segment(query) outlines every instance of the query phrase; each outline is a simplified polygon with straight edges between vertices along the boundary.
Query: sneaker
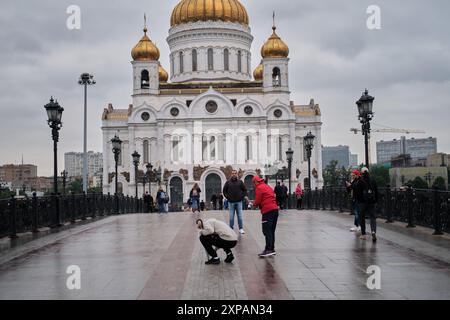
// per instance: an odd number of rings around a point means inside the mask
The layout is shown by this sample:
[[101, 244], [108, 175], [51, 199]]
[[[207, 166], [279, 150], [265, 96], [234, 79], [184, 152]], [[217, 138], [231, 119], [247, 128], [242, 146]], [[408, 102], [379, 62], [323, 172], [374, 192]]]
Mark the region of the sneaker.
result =
[[357, 227], [352, 227], [351, 229], [350, 227], [350, 232], [356, 232], [357, 231]]
[[374, 232], [372, 232], [372, 241], [375, 242], [377, 241], [376, 233]]
[[240, 229], [239, 233], [240, 231], [240, 234], [245, 234], [245, 233], [244, 229]]
[[212, 264], [216, 265], [220, 264], [220, 258], [216, 257], [214, 258], [212, 258], [204, 263], [207, 265], [211, 265]]
[[224, 261], [227, 263], [231, 263], [234, 259], [234, 255], [230, 252], [231, 253], [227, 254], [227, 257]]
[[264, 250], [263, 252], [259, 254], [259, 257], [266, 257], [276, 255], [276, 252], [272, 250]]

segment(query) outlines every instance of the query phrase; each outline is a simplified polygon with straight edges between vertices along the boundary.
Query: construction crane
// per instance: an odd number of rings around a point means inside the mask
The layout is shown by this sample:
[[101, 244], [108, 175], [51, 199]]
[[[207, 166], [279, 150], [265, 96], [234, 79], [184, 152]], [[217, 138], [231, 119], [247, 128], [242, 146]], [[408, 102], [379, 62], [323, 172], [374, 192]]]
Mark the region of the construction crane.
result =
[[[422, 130], [417, 130], [401, 129], [389, 127], [373, 123], [376, 125], [380, 127], [384, 127], [385, 128], [375, 129], [371, 129], [371, 132], [388, 133], [396, 133], [411, 134], [415, 133], [420, 134], [425, 134], [426, 132]], [[368, 143], [369, 149], [369, 163], [373, 163], [371, 161], [371, 156], [370, 137], [370, 133], [368, 137], [369, 141], [369, 145]], [[362, 132], [362, 130], [357, 128], [352, 128], [349, 130], [355, 134]]]

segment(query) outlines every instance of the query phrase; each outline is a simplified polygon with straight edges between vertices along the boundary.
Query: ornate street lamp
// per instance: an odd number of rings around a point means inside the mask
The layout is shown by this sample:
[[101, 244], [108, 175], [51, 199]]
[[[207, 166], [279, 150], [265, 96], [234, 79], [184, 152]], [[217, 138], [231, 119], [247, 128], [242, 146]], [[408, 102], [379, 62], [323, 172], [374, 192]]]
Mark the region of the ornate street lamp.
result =
[[121, 146], [122, 142], [119, 137], [116, 134], [112, 140], [111, 139], [112, 145], [112, 150], [114, 154], [115, 166], [115, 190], [116, 214], [120, 213], [119, 212], [119, 208], [118, 189], [118, 166], [119, 156], [121, 152]]
[[68, 174], [66, 170], [65, 170], [61, 172], [61, 176], [63, 181], [63, 193], [65, 196], [66, 192], [66, 184], [67, 176]]
[[80, 85], [84, 85], [84, 132], [83, 155], [83, 191], [87, 194], [88, 184], [88, 166], [87, 143], [87, 86], [96, 84], [92, 74], [86, 73], [81, 74], [78, 82]]
[[140, 154], [136, 151], [132, 154], [133, 162], [133, 163], [135, 167], [135, 192], [136, 200], [138, 197], [138, 183], [137, 178], [138, 172], [138, 168], [140, 161]]
[[58, 177], [57, 172], [57, 144], [59, 140], [59, 131], [62, 126], [62, 114], [64, 110], [58, 103], [56, 99], [56, 101], [51, 97], [50, 101], [45, 107], [48, 117], [48, 124], [52, 131], [52, 137], [54, 145], [54, 195], [54, 221], [53, 226], [61, 226], [58, 199], [58, 188], [57, 181]]
[[152, 169], [153, 167], [151, 163], [147, 163], [146, 168], [147, 169], [143, 176], [143, 193], [145, 196], [145, 186], [147, 179], [149, 183], [149, 194], [151, 194], [151, 183]]
[[286, 151], [286, 157], [288, 164], [288, 177], [289, 187], [288, 204], [288, 208], [291, 208], [291, 184], [292, 168], [292, 164], [294, 151], [290, 148]]
[[304, 138], [304, 144], [307, 155], [308, 163], [308, 189], [311, 190], [311, 161], [312, 151], [314, 147], [314, 141], [315, 137], [310, 131]]
[[369, 139], [371, 130], [370, 123], [373, 117], [373, 102], [375, 98], [369, 95], [367, 88], [360, 99], [356, 102], [358, 110], [359, 117], [358, 118], [362, 125], [362, 133], [365, 138], [365, 151], [366, 167], [369, 168]]

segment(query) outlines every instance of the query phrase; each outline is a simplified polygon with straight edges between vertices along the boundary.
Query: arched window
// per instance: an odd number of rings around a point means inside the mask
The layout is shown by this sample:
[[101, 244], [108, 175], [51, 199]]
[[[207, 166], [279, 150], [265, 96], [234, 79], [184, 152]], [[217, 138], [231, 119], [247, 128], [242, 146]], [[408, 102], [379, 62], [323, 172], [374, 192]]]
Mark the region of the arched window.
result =
[[214, 70], [214, 60], [213, 55], [214, 53], [212, 48], [209, 48], [207, 52], [208, 58], [208, 70]]
[[175, 70], [174, 65], [175, 60], [174, 55], [175, 54], [171, 54], [170, 59], [171, 74], [173, 75]]
[[198, 50], [194, 49], [192, 51], [192, 71], [197, 71], [197, 51]]
[[144, 140], [143, 145], [143, 157], [144, 163], [148, 163], [149, 161], [149, 142], [148, 140]]
[[242, 71], [242, 52], [239, 50], [237, 54], [238, 66], [238, 72], [241, 73]]
[[227, 71], [229, 70], [229, 51], [228, 49], [224, 49], [224, 70]]
[[281, 161], [283, 160], [283, 151], [282, 153], [283, 147], [283, 143], [281, 135], [278, 139], [278, 160]]
[[246, 136], [246, 161], [252, 160], [252, 137], [250, 136]]
[[247, 53], [247, 74], [249, 74], [250, 76], [251, 72], [251, 66], [250, 53]]
[[172, 161], [177, 162], [179, 161], [179, 137], [175, 136], [174, 135], [172, 142]]
[[210, 139], [210, 159], [212, 160], [216, 160], [216, 140], [215, 136], [212, 136]]
[[148, 70], [145, 70], [145, 69], [141, 71], [141, 87], [142, 89], [147, 88], [149, 88], [149, 74]]
[[208, 137], [204, 136], [202, 138], [202, 161], [206, 161], [208, 160], [207, 153], [207, 148], [208, 150], [207, 146], [208, 146], [207, 138]]
[[279, 68], [277, 67], [276, 66], [273, 70], [272, 79], [273, 77], [273, 85], [274, 87], [278, 87], [281, 86], [281, 73]]
[[184, 71], [184, 56], [183, 52], [180, 52], [179, 54], [179, 58], [180, 62], [179, 60], [180, 69], [180, 73], [183, 73]]

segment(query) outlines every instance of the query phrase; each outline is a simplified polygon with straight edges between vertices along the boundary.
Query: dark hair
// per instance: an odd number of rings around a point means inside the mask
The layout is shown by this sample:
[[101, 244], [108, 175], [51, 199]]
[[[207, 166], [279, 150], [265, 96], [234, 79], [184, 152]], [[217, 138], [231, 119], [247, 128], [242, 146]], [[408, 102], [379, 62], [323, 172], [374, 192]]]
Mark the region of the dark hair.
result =
[[202, 226], [203, 224], [203, 223], [202, 219], [197, 219], [196, 221], [196, 225], [199, 221], [202, 222]]

